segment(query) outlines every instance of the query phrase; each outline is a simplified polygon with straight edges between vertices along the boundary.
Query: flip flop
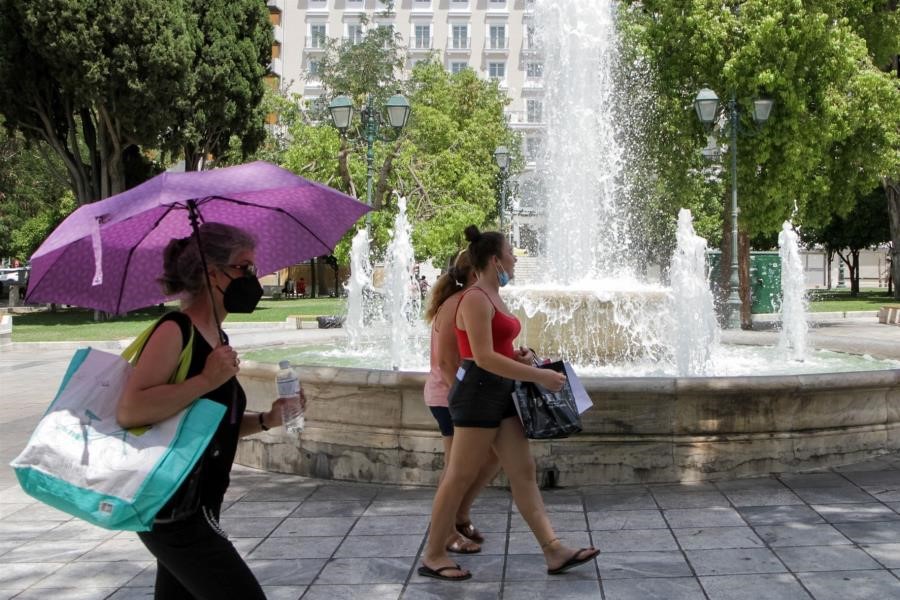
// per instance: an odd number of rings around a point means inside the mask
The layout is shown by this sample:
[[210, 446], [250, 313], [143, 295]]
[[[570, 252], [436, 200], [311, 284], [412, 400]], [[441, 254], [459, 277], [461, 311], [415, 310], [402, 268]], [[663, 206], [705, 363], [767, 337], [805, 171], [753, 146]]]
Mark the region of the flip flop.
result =
[[473, 554], [481, 552], [481, 546], [474, 542], [464, 537], [459, 537], [450, 544], [446, 546], [446, 550], [449, 552], [461, 554]]
[[417, 571], [420, 576], [423, 576], [448, 581], [459, 581], [471, 579], [472, 575], [471, 572], [467, 572], [463, 575], [453, 576], [442, 575], [442, 572], [453, 569], [462, 571], [461, 567], [457, 564], [454, 565], [441, 567], [436, 569], [432, 569], [424, 565], [420, 566]]
[[[549, 569], [548, 567], [547, 573], [551, 575], [556, 575], [565, 573], [573, 568], [588, 562], [597, 556], [601, 552], [597, 549], [587, 548], [582, 548], [578, 550], [567, 560], [559, 567], [555, 569]], [[589, 553], [579, 558], [579, 555], [585, 552]]]
[[455, 526], [458, 533], [477, 543], [483, 543], [485, 539], [481, 533], [474, 526], [470, 520], [464, 523], [459, 523]]

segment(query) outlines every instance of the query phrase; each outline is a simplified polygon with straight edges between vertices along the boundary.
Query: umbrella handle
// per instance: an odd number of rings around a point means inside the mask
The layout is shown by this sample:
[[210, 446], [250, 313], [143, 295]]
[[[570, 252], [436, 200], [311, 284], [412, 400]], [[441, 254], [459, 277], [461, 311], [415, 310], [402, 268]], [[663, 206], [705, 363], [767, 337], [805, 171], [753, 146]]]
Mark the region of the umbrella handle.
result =
[[192, 199], [187, 201], [190, 222], [194, 237], [196, 241], [207, 285], [211, 307], [213, 312], [220, 344], [221, 345], [226, 344], [226, 339], [216, 307], [209, 278], [208, 269], [199, 231], [199, 221], [200, 217], [195, 200]]

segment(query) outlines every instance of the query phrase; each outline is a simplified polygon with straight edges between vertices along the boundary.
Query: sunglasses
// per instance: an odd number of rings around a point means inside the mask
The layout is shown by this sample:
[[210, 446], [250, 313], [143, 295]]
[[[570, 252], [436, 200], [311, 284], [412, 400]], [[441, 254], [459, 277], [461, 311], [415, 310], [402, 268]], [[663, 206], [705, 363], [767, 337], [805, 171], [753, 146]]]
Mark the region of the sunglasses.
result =
[[256, 276], [258, 271], [256, 264], [228, 264], [223, 266], [233, 269], [241, 271], [244, 276]]

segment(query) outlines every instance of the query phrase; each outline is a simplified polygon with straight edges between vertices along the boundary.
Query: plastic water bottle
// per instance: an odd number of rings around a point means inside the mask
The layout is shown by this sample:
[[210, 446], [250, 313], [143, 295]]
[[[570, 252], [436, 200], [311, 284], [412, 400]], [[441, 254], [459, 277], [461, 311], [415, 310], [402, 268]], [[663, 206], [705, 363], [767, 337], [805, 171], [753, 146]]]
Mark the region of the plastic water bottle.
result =
[[301, 401], [302, 391], [298, 377], [288, 360], [281, 360], [279, 364], [279, 370], [276, 377], [276, 381], [278, 392], [278, 397], [287, 399], [282, 406], [283, 425], [288, 433], [298, 433], [303, 431], [305, 424], [305, 416]]

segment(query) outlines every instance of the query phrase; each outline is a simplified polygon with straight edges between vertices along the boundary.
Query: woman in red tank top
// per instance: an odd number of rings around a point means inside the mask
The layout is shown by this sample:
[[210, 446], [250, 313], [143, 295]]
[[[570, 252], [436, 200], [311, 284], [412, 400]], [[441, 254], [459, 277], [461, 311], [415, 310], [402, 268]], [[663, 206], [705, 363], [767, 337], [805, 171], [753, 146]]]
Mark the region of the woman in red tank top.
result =
[[465, 230], [470, 258], [479, 280], [464, 293], [458, 305], [455, 321], [457, 340], [465, 372], [456, 379], [468, 381], [466, 388], [457, 383], [451, 391], [448, 400], [455, 436], [450, 460], [434, 499], [429, 537], [418, 573], [423, 576], [446, 580], [462, 580], [471, 578], [471, 573], [457, 565], [446, 553], [445, 542], [454, 530], [454, 519], [464, 494], [478, 475], [480, 466], [493, 447], [508, 478], [517, 507], [538, 541], [545, 558], [548, 573], [556, 575], [591, 560], [600, 552], [593, 547], [576, 549], [565, 546], [556, 536], [550, 523], [537, 485], [534, 462], [512, 399], [514, 380], [536, 382], [553, 391], [560, 390], [566, 377], [558, 372], [531, 366], [531, 353], [524, 348], [514, 349], [513, 342], [520, 330], [519, 320], [511, 314], [499, 294], [499, 288], [509, 282], [514, 272], [515, 259], [509, 242], [498, 232], [481, 233], [473, 224]]

